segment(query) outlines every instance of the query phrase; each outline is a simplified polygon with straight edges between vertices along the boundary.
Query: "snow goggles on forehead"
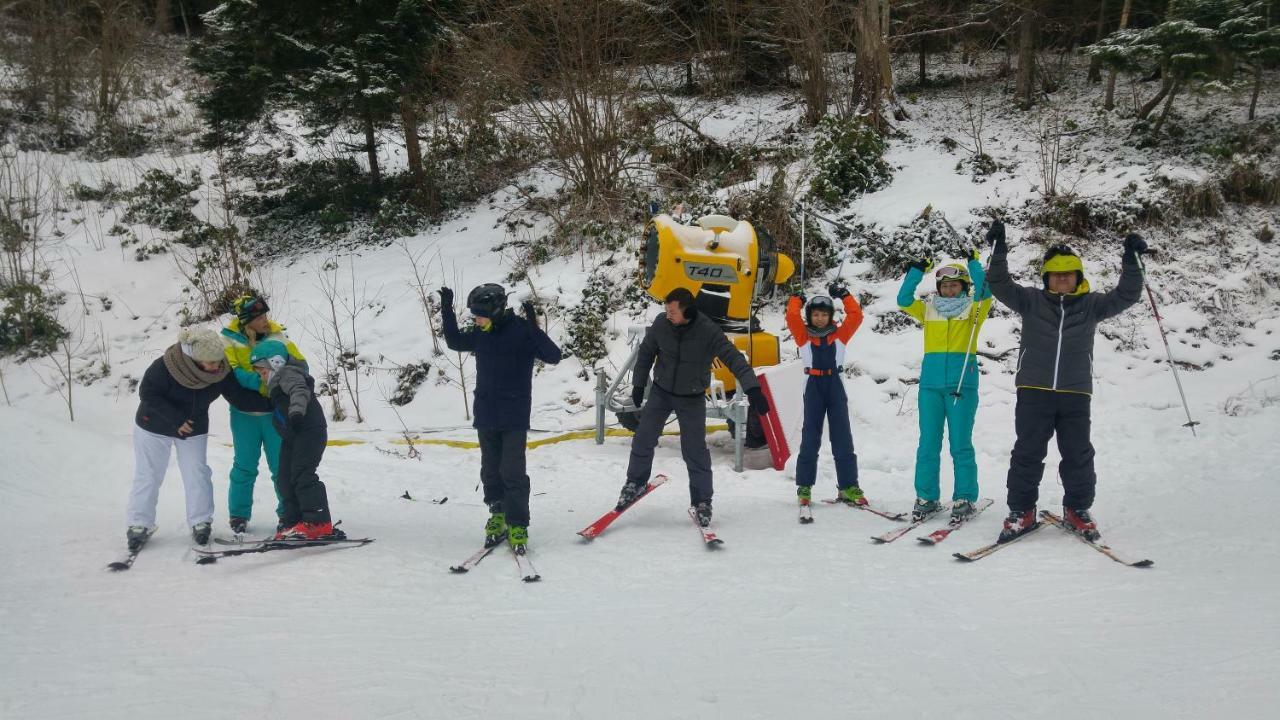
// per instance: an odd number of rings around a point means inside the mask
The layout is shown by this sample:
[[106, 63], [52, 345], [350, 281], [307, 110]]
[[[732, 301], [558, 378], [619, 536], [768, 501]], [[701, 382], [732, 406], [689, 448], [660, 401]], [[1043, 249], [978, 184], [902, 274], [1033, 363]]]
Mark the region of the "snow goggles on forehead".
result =
[[945, 266], [936, 270], [935, 277], [940, 280], [945, 279], [967, 279], [967, 274], [959, 268], [949, 266]]

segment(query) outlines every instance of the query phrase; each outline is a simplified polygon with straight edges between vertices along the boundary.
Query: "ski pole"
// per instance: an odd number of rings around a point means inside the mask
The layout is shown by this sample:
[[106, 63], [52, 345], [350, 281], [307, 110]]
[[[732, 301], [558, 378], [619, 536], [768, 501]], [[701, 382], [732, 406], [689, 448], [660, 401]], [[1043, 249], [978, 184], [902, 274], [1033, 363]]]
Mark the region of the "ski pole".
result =
[[961, 396], [961, 390], [976, 333], [977, 319], [977, 306], [988, 289], [988, 277], [991, 258], [994, 253], [995, 240], [993, 239], [989, 252], [988, 258], [984, 266], [984, 278], [983, 287], [975, 295], [971, 311], [971, 329], [966, 346], [965, 356], [959, 380], [955, 389], [952, 393], [953, 398], [958, 401]]
[[1188, 422], [1183, 425], [1192, 431], [1193, 437], [1197, 436], [1195, 426], [1201, 423], [1192, 419], [1189, 407], [1176, 365], [1173, 359], [1165, 330], [1162, 323], [1162, 318], [1158, 310], [1153, 293], [1147, 280], [1144, 263], [1141, 258], [1141, 253], [1137, 253], [1136, 257], [1142, 276], [1144, 285], [1166, 352], [1167, 359], [1183, 404]]

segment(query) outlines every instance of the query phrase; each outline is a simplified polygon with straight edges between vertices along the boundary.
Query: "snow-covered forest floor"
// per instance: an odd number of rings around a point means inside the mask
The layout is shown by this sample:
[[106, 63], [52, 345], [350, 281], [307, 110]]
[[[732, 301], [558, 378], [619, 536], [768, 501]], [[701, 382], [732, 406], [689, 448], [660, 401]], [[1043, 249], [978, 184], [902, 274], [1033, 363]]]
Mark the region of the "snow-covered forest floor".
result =
[[[674, 479], [589, 546], [573, 534], [614, 504], [627, 458], [627, 438], [555, 443], [528, 452], [533, 488], [531, 556], [545, 579], [526, 586], [504, 552], [462, 577], [446, 571], [476, 548], [485, 518], [475, 450], [402, 441], [407, 431], [427, 439], [473, 439], [451, 357], [433, 357], [410, 255], [430, 290], [504, 281], [523, 257], [497, 247], [512, 240], [505, 217], [528, 193], [554, 194], [557, 179], [538, 165], [495, 195], [398, 244], [350, 251], [305, 250], [263, 265], [254, 274], [302, 351], [318, 359], [332, 341], [330, 293], [346, 328], [357, 315], [361, 422], [330, 422], [331, 446], [321, 468], [335, 516], [350, 535], [377, 537], [369, 547], [240, 557], [196, 567], [183, 521], [181, 483], [172, 467], [160, 500], [159, 533], [126, 575], [102, 569], [122, 546], [137, 377], [174, 339], [190, 292], [171, 252], [139, 261], [106, 230], [122, 221], [120, 205], [62, 197], [43, 253], [67, 297], [61, 316], [76, 334], [74, 422], [69, 421], [51, 358], [6, 363], [0, 421], [0, 520], [9, 541], [0, 557], [0, 716], [7, 718], [239, 717], [244, 718], [624, 718], [927, 717], [1264, 717], [1280, 698], [1270, 670], [1280, 659], [1280, 554], [1258, 509], [1280, 504], [1280, 244], [1256, 239], [1264, 223], [1277, 228], [1276, 206], [1227, 204], [1217, 217], [1189, 218], [1173, 213], [1140, 229], [1163, 253], [1150, 261], [1150, 279], [1198, 428], [1190, 433], [1148, 304], [1107, 323], [1096, 343], [1093, 419], [1099, 486], [1095, 510], [1104, 536], [1119, 552], [1156, 561], [1150, 570], [1126, 569], [1050, 528], [978, 564], [958, 565], [949, 554], [993, 541], [1004, 511], [1004, 475], [1012, 442], [1017, 317], [999, 310], [983, 330], [983, 389], [975, 436], [982, 492], [997, 504], [939, 547], [868, 541], [892, 523], [845, 507], [818, 505], [813, 525], [796, 524], [792, 470], [734, 472], [729, 434], [712, 434], [720, 552], [705, 551], [689, 523], [679, 445], [665, 438], [654, 466]], [[1125, 120], [1096, 111], [1098, 86], [1067, 86], [1047, 111], [1017, 112], [998, 80], [913, 91], [886, 158], [895, 169], [892, 184], [828, 212], [886, 238], [932, 205], [967, 237], [980, 237], [992, 207], [1009, 217], [1012, 268], [1028, 284], [1048, 230], [1027, 228], [1045, 186], [1035, 128], [1070, 120], [1058, 190], [1129, 215], [1178, 183], [1202, 183], [1223, 165], [1203, 149], [1243, 128], [1246, 89], [1190, 95], [1175, 109], [1186, 140], [1136, 148]], [[875, 503], [901, 511], [910, 506], [917, 423], [913, 385], [922, 355], [919, 329], [895, 321], [897, 281], [856, 258], [856, 238], [837, 242], [842, 277], [869, 303], [845, 369], [862, 485]], [[551, 337], [564, 342], [571, 312], [596, 269], [624, 279], [635, 267], [626, 249], [560, 256], [528, 270], [528, 284], [514, 291], [549, 303]], [[213, 175], [217, 158], [189, 150], [105, 161], [28, 151], [26, 160], [58, 171], [62, 184], [133, 186], [151, 167]], [[701, 132], [724, 140], [780, 137], [800, 119], [795, 99], [782, 94], [698, 100]], [[574, 357], [534, 378], [535, 438], [588, 427], [594, 421], [593, 386]], [[1120, 231], [1067, 240], [1082, 250], [1093, 288], [1110, 289], [1119, 271]], [[231, 449], [225, 409], [215, 404], [210, 449], [218, 508], [215, 531], [226, 535], [225, 496]], [[984, 149], [999, 169], [977, 179], [956, 164], [968, 156], [965, 99], [982, 107]], [[610, 372], [626, 358], [626, 329], [657, 314], [652, 302], [638, 318], [621, 309], [609, 318]], [[434, 366], [411, 403], [394, 407], [395, 367], [424, 361]], [[252, 529], [265, 532], [274, 498], [263, 466]], [[1270, 82], [1253, 128], [1279, 122], [1280, 96]], [[1040, 507], [1056, 508], [1061, 496], [1051, 448]], [[195, 193], [197, 217], [218, 213], [217, 188], [207, 182]], [[779, 299], [762, 313], [764, 328], [784, 335]], [[835, 494], [831, 463], [820, 463], [820, 495]], [[138, 223], [127, 228], [147, 244], [165, 235]]]

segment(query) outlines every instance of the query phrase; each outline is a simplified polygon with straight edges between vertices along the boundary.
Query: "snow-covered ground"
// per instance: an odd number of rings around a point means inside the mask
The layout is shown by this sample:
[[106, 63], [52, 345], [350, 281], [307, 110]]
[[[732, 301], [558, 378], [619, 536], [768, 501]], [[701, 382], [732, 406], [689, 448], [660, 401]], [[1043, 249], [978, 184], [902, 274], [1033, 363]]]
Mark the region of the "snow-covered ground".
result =
[[[89, 203], [70, 212], [53, 258], [66, 290], [76, 281], [89, 301], [82, 332], [109, 347], [112, 376], [75, 391], [75, 423], [41, 378], [52, 379], [47, 360], [4, 366], [10, 403], [0, 407], [0, 522], [9, 541], [0, 557], [0, 718], [551, 718], [1004, 717], [1261, 718], [1280, 700], [1272, 669], [1280, 658], [1280, 556], [1258, 509], [1280, 504], [1280, 298], [1261, 278], [1280, 264], [1280, 251], [1252, 240], [1253, 223], [1191, 224], [1151, 232], [1180, 251], [1176, 261], [1151, 266], [1177, 360], [1208, 367], [1182, 375], [1199, 434], [1191, 435], [1148, 306], [1135, 306], [1098, 339], [1093, 424], [1099, 479], [1096, 513], [1106, 540], [1124, 554], [1156, 561], [1150, 570], [1127, 569], [1050, 528], [978, 564], [959, 564], [950, 555], [994, 540], [1004, 509], [1003, 479], [1013, 438], [1012, 360], [986, 361], [976, 437], [982, 492], [997, 505], [937, 548], [905, 539], [883, 547], [868, 540], [893, 524], [868, 513], [818, 504], [813, 526], [796, 523], [791, 475], [769, 471], [734, 472], [728, 434], [712, 435], [720, 551], [704, 550], [687, 517], [683, 470], [674, 438], [663, 439], [655, 466], [675, 479], [589, 545], [574, 534], [614, 504], [629, 450], [625, 438], [551, 444], [528, 452], [534, 488], [531, 556], [544, 580], [524, 585], [503, 551], [462, 577], [446, 571], [476, 548], [484, 520], [475, 450], [420, 444], [416, 460], [395, 442], [405, 428], [471, 440], [456, 386], [426, 383], [412, 403], [392, 411], [390, 374], [379, 369], [363, 379], [366, 423], [335, 422], [330, 436], [366, 442], [331, 447], [320, 470], [347, 533], [378, 538], [369, 547], [236, 557], [196, 567], [183, 523], [181, 484], [172, 468], [160, 501], [159, 533], [127, 574], [103, 571], [122, 545], [136, 395], [129, 385], [175, 336], [183, 282], [165, 255], [138, 264], [101, 234], [118, 213]], [[913, 379], [920, 363], [920, 332], [874, 333], [877, 317], [895, 312], [896, 280], [873, 279], [867, 266], [849, 263], [845, 278], [876, 297], [850, 351], [849, 391], [863, 487], [878, 505], [905, 510], [911, 502], [916, 420]], [[975, 185], [936, 142], [955, 123], [943, 107], [915, 114], [887, 159], [898, 167], [893, 184], [850, 205], [860, 217], [890, 229], [932, 203], [961, 228], [991, 205], [1016, 207], [1034, 194], [1037, 173], [1012, 112], [994, 118], [990, 154], [1016, 167]], [[370, 308], [361, 317], [361, 352], [375, 368], [432, 359], [406, 253], [395, 246], [337, 258], [343, 278], [352, 262]], [[490, 250], [506, 238], [497, 218], [508, 198], [501, 195], [406, 243], [431, 261], [428, 280], [462, 289], [505, 277], [514, 259]], [[317, 254], [264, 268], [274, 311], [306, 353], [319, 354], [317, 317], [327, 308], [316, 277], [329, 255]], [[535, 379], [534, 426], [550, 435], [591, 425], [592, 388], [572, 358]], [[530, 276], [539, 295], [573, 306], [596, 259], [575, 256], [540, 266]], [[703, 127], [725, 138], [797, 112], [766, 96], [725, 107]], [[1096, 194], [1154, 181], [1151, 161], [1117, 148], [1108, 166], [1081, 179]], [[215, 404], [210, 454], [218, 500], [217, 531], [225, 534], [226, 475], [231, 459], [225, 409]], [[1230, 346], [1210, 342], [1207, 306], [1224, 305], [1249, 322]], [[1117, 247], [1091, 249], [1086, 264], [1095, 289], [1112, 287], [1118, 266]], [[994, 355], [1016, 346], [1016, 320], [1004, 312], [984, 328], [984, 345]], [[1214, 301], [1178, 300], [1166, 284], [1211, 275]], [[1040, 506], [1055, 507], [1061, 498], [1051, 448]], [[1037, 254], [1011, 226], [1012, 266], [1028, 268]], [[274, 501], [264, 468], [255, 497], [260, 533]], [[611, 363], [623, 361], [628, 317], [614, 316]], [[68, 171], [96, 184], [108, 167], [66, 160]], [[193, 155], [176, 161], [144, 158], [128, 164], [208, 167], [209, 158]], [[835, 493], [832, 467], [823, 459], [819, 494]], [[1222, 248], [1183, 249], [1222, 230]], [[776, 307], [764, 315], [766, 328], [782, 332]], [[554, 315], [551, 335], [563, 341], [565, 316]], [[1199, 171], [1175, 160], [1164, 175]], [[1252, 208], [1235, 216], [1252, 222], [1268, 213]], [[1251, 289], [1247, 307], [1229, 294]]]

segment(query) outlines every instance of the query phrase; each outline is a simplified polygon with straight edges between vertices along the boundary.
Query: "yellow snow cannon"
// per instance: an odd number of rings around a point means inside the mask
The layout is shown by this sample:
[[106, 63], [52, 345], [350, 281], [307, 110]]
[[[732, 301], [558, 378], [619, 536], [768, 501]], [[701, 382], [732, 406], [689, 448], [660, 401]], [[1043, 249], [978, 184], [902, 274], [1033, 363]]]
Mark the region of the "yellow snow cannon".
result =
[[[643, 281], [648, 295], [660, 301], [676, 287], [685, 287], [694, 294], [697, 309], [718, 323], [731, 341], [748, 356], [753, 367], [767, 367], [779, 363], [780, 349], [777, 336], [762, 331], [752, 315], [759, 298], [789, 279], [796, 272], [793, 260], [776, 250], [774, 240], [765, 232], [758, 233], [751, 223], [722, 215], [709, 215], [698, 219], [696, 225], [684, 225], [665, 213], [653, 217], [646, 229], [643, 251]], [[726, 393], [737, 387], [733, 375], [717, 360], [713, 366], [714, 378], [723, 381]]]

